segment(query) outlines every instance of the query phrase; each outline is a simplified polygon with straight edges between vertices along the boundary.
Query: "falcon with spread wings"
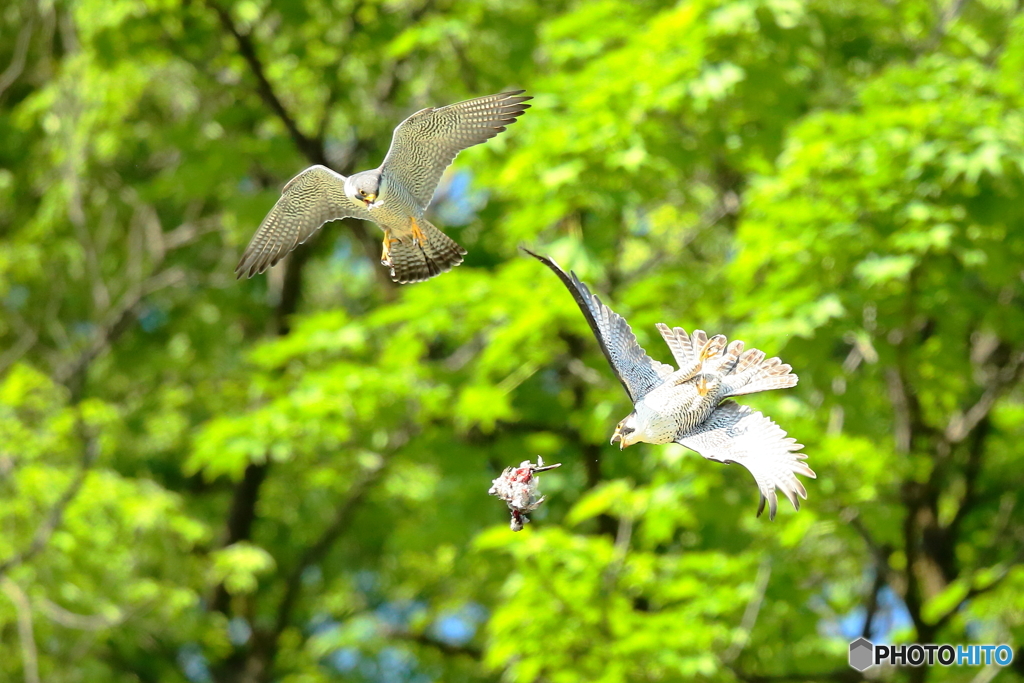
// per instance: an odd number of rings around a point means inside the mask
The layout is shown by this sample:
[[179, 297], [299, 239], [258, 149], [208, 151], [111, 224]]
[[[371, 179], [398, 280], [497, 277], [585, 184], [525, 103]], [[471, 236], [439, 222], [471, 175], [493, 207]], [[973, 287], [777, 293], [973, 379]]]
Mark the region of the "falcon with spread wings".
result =
[[530, 106], [524, 103], [532, 98], [519, 90], [482, 97], [443, 107], [423, 109], [409, 117], [395, 129], [390, 148], [380, 167], [345, 177], [322, 165], [314, 165], [293, 178], [283, 188], [282, 195], [261, 224], [236, 268], [237, 278], [262, 273], [311, 236], [326, 222], [352, 217], [373, 221], [385, 232], [381, 264], [389, 268], [392, 279], [400, 283], [420, 282], [461, 264], [465, 250], [423, 217], [442, 175], [460, 151], [490, 139], [506, 129]]
[[803, 462], [807, 455], [796, 452], [803, 447], [765, 415], [725, 398], [796, 385], [798, 380], [790, 366], [756, 349], [745, 349], [742, 341], [729, 342], [720, 334], [710, 338], [700, 329], [689, 335], [683, 328], [657, 325], [680, 368], [676, 369], [650, 358], [639, 345], [628, 323], [599, 300], [571, 271], [568, 275], [553, 260], [525, 250], [552, 270], [562, 280], [581, 309], [610, 364], [634, 404], [634, 410], [617, 425], [611, 439], [623, 448], [639, 442], [658, 444], [677, 442], [712, 461], [741, 464], [751, 472], [760, 490], [758, 517], [768, 502], [770, 520], [777, 514], [777, 489], [799, 510], [801, 498], [807, 499], [806, 489], [795, 474], [816, 478], [815, 473]]

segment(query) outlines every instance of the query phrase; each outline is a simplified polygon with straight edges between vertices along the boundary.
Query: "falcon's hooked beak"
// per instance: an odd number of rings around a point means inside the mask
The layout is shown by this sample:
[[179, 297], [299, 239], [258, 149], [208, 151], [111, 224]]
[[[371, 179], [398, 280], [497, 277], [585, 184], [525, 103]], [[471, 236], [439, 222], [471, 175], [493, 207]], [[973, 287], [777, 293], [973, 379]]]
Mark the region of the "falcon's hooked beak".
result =
[[374, 202], [377, 196], [376, 194], [367, 194], [363, 196], [363, 200], [367, 207], [369, 209], [373, 208]]
[[634, 442], [629, 441], [628, 438], [635, 430], [633, 428], [624, 426], [623, 422], [620, 422], [617, 426], [611, 438], [610, 443], [614, 444], [617, 440], [620, 444], [620, 451]]

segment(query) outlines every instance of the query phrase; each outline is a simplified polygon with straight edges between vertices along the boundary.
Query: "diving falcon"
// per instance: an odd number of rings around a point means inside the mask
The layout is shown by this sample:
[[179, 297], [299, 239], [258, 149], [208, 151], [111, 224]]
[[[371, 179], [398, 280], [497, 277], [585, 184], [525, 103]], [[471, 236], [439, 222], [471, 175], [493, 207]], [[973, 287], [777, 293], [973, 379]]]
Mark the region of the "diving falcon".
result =
[[380, 167], [346, 177], [320, 164], [309, 167], [285, 184], [280, 199], [266, 216], [244, 253], [235, 271], [238, 278], [264, 272], [314, 233], [326, 222], [352, 217], [375, 222], [385, 232], [381, 264], [389, 268], [392, 280], [401, 283], [420, 282], [447, 271], [463, 262], [464, 249], [423, 217], [443, 173], [460, 151], [490, 139], [506, 129], [530, 106], [521, 89], [478, 98], [438, 108], [426, 108], [412, 115], [395, 128], [391, 146]]
[[767, 416], [726, 398], [797, 385], [798, 379], [789, 365], [754, 348], [744, 350], [743, 341], [728, 343], [724, 335], [709, 337], [700, 329], [689, 335], [683, 328], [657, 325], [679, 368], [655, 361], [640, 347], [628, 323], [603, 303], [571, 271], [568, 275], [553, 260], [524, 249], [553, 271], [568, 288], [590, 326], [612, 368], [634, 404], [634, 410], [618, 424], [610, 440], [623, 448], [639, 442], [655, 444], [678, 443], [713, 461], [742, 464], [752, 474], [760, 491], [758, 517], [768, 502], [770, 520], [777, 514], [777, 489], [799, 510], [801, 498], [807, 499], [806, 489], [795, 474], [817, 478], [807, 465], [800, 445]]

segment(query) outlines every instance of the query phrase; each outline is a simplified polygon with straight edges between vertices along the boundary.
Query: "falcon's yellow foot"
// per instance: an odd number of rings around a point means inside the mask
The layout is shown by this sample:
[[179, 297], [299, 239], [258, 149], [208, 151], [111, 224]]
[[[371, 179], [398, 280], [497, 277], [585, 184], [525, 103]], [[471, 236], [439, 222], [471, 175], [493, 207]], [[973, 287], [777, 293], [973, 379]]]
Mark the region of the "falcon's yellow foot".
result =
[[426, 241], [426, 238], [424, 234], [421, 230], [416, 219], [412, 217], [410, 220], [412, 228], [412, 232], [411, 233], [415, 244], [420, 244]]
[[702, 375], [698, 380], [697, 384], [697, 388], [699, 395], [704, 396], [708, 395], [709, 389], [706, 376]]
[[383, 246], [381, 260], [381, 264], [388, 267], [392, 266], [390, 258], [390, 246], [402, 240], [391, 238], [390, 232], [387, 232], [383, 241]]

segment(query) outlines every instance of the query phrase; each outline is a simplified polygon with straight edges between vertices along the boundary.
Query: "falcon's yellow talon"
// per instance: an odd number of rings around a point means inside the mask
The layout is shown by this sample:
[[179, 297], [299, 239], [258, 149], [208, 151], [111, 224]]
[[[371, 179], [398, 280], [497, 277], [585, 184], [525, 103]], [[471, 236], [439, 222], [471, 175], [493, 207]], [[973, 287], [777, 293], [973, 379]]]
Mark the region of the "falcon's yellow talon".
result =
[[698, 392], [701, 396], [705, 396], [708, 394], [709, 390], [706, 376], [702, 375], [699, 379], [697, 383], [697, 388]]
[[402, 240], [391, 238], [390, 233], [386, 233], [383, 242], [383, 246], [381, 259], [381, 263], [386, 266], [391, 266], [390, 255], [390, 246]]
[[426, 238], [424, 234], [421, 230], [416, 219], [412, 217], [410, 220], [412, 228], [412, 236], [416, 244], [421, 243], [426, 241]]

